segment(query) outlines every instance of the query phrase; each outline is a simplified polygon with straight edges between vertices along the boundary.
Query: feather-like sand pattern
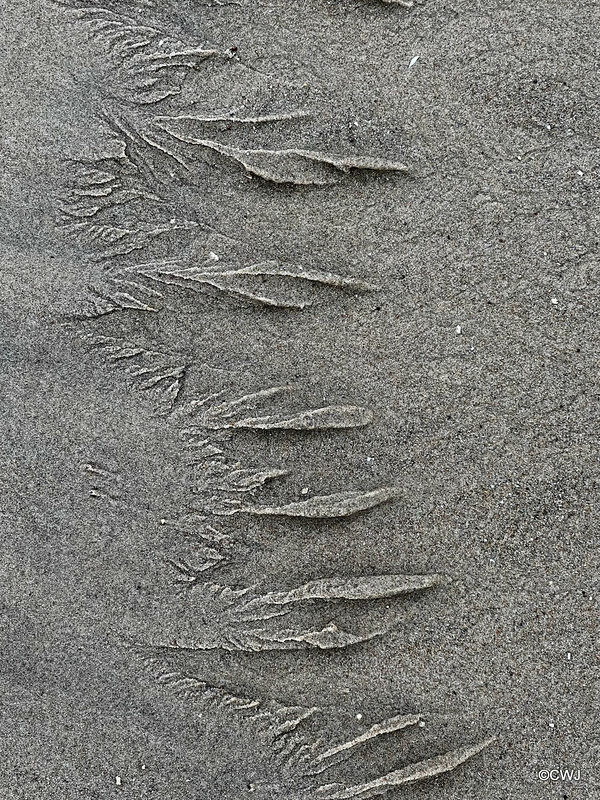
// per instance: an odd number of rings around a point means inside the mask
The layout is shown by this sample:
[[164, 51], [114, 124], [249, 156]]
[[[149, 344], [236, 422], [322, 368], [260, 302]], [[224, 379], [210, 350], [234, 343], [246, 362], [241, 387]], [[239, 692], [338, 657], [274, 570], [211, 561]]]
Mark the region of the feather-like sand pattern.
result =
[[[364, 634], [341, 630], [332, 620], [325, 628], [287, 627], [252, 627], [256, 623], [264, 623], [292, 615], [295, 606], [310, 603], [306, 611], [313, 613], [321, 603], [333, 603], [333, 609], [341, 602], [372, 601], [428, 589], [444, 581], [440, 575], [384, 575], [352, 578], [344, 577], [318, 579], [290, 590], [257, 595], [250, 588], [238, 589], [213, 583], [198, 583], [200, 571], [183, 571], [186, 579], [194, 583], [186, 596], [188, 605], [181, 617], [182, 624], [187, 620], [174, 637], [177, 646], [187, 649], [209, 650], [215, 649], [251, 651], [313, 647], [324, 649], [346, 647], [384, 634], [390, 627], [379, 625]], [[198, 625], [195, 620], [204, 620]]]
[[90, 334], [87, 338], [91, 345], [102, 354], [109, 365], [122, 367], [130, 376], [139, 380], [141, 389], [152, 390], [157, 398], [157, 410], [167, 412], [171, 410], [177, 399], [182, 388], [186, 372], [187, 365], [183, 364], [173, 363], [173, 358], [170, 354], [146, 349], [133, 343], [113, 337]]
[[272, 633], [260, 631], [259, 634], [262, 642], [271, 644], [278, 649], [297, 649], [307, 647], [313, 647], [324, 650], [329, 649], [340, 649], [371, 640], [376, 637], [382, 635], [383, 631], [374, 631], [364, 635], [356, 635], [340, 629], [335, 623], [332, 622], [320, 630], [311, 630], [300, 632], [293, 629], [279, 631]]
[[283, 592], [272, 592], [244, 603], [244, 610], [265, 605], [283, 605], [310, 600], [336, 600], [363, 601], [387, 598], [406, 593], [423, 590], [445, 582], [445, 578], [439, 574], [423, 575], [391, 575], [327, 578], [315, 580], [289, 591]]
[[382, 795], [393, 789], [427, 780], [452, 771], [480, 753], [495, 741], [495, 737], [424, 760], [383, 775], [370, 781], [349, 786], [337, 783], [317, 785], [316, 779], [325, 769], [351, 754], [357, 746], [377, 738], [418, 724], [420, 715], [396, 716], [375, 724], [363, 733], [322, 752], [322, 743], [313, 739], [302, 727], [303, 723], [319, 714], [321, 709], [314, 707], [288, 707], [275, 702], [242, 697], [236, 692], [220, 687], [213, 686], [183, 671], [172, 668], [164, 657], [148, 655], [144, 657], [144, 662], [159, 682], [169, 687], [174, 694], [187, 704], [193, 704], [193, 711], [212, 709], [242, 720], [248, 727], [248, 735], [258, 746], [257, 759], [271, 756], [273, 772], [269, 796], [294, 800], [363, 800]]
[[291, 387], [272, 387], [268, 389], [220, 403], [211, 402], [218, 398], [213, 396], [191, 401], [181, 407], [178, 413], [179, 417], [188, 417], [194, 424], [181, 430], [184, 439], [203, 437], [202, 431], [232, 431], [240, 429], [259, 430], [288, 430], [301, 431], [340, 430], [363, 427], [373, 422], [373, 414], [371, 410], [360, 406], [346, 405], [330, 405], [318, 408], [295, 411], [279, 411], [275, 413], [248, 416], [248, 412], [254, 409], [259, 403], [290, 391]]
[[317, 797], [321, 800], [364, 800], [384, 794], [394, 788], [427, 779], [453, 770], [480, 752], [495, 740], [491, 738], [483, 742], [434, 757], [392, 772], [366, 783], [348, 787], [335, 784], [320, 787], [317, 791]]
[[270, 182], [281, 184], [312, 185], [329, 185], [337, 183], [343, 174], [356, 170], [380, 172], [407, 172], [408, 168], [405, 164], [375, 157], [333, 154], [316, 151], [295, 148], [276, 150], [238, 148], [211, 140], [187, 136], [173, 129], [172, 125], [164, 123], [161, 127], [176, 140], [214, 151], [234, 161], [243, 167], [247, 172]]
[[352, 739], [335, 746], [321, 753], [315, 757], [311, 765], [311, 769], [309, 774], [316, 775], [323, 772], [339, 760], [337, 756], [348, 757], [352, 749], [368, 741], [418, 724], [422, 716], [413, 714], [397, 716], [387, 719], [370, 727], [367, 731]]
[[263, 629], [226, 630], [217, 640], [203, 640], [199, 637], [190, 638], [181, 636], [177, 637], [172, 647], [176, 649], [204, 651], [215, 650], [249, 652], [257, 652], [277, 650], [294, 650], [315, 648], [323, 650], [334, 649], [341, 649], [365, 642], [383, 634], [385, 631], [376, 630], [363, 635], [357, 635], [340, 629], [335, 623], [331, 622], [322, 629], [297, 630], [292, 628], [271, 630]]
[[[185, 76], [189, 70], [198, 68], [206, 59], [220, 55], [220, 51], [207, 48], [190, 39], [185, 41], [152, 24], [147, 24], [126, 14], [121, 6], [116, 5], [114, 10], [97, 5], [89, 0], [53, 0], [58, 4], [67, 7], [89, 26], [93, 36], [103, 41], [117, 58], [123, 74], [125, 97], [140, 105], [153, 105], [179, 93]], [[135, 7], [130, 10], [132, 14], [141, 9]]]
[[311, 519], [325, 519], [347, 517], [370, 509], [399, 497], [399, 491], [397, 487], [385, 487], [366, 492], [356, 491], [317, 496], [304, 500], [280, 506], [237, 506], [225, 511], [215, 512], [224, 515], [239, 513], [247, 513], [257, 515], [293, 517]]
[[83, 315], [84, 317], [97, 318], [126, 309], [149, 312], [157, 312], [160, 308], [150, 299], [138, 296], [145, 294], [145, 287], [137, 286], [135, 295], [130, 289], [126, 290], [118, 281], [109, 279], [107, 288], [89, 286], [90, 295], [88, 299], [88, 306]]
[[244, 125], [271, 124], [277, 122], [308, 118], [311, 114], [301, 111], [294, 111], [245, 117], [239, 117], [234, 115], [228, 116], [224, 115], [204, 116], [196, 115], [156, 116], [153, 121], [161, 127], [170, 123], [186, 122], [204, 124], [217, 124], [226, 123], [234, 125]]
[[260, 417], [249, 417], [232, 423], [231, 427], [240, 429], [269, 430], [295, 430], [302, 431], [315, 430], [346, 429], [363, 427], [371, 423], [373, 419], [373, 413], [368, 409], [351, 406], [328, 406], [323, 408], [304, 411], [294, 415], [288, 416], [274, 414]]
[[262, 291], [258, 292], [244, 286], [240, 281], [249, 278], [275, 277], [316, 284], [334, 288], [364, 292], [376, 290], [378, 287], [359, 278], [347, 277], [327, 271], [274, 262], [265, 262], [240, 267], [218, 268], [205, 265], [199, 266], [184, 265], [174, 261], [162, 261], [139, 264], [130, 270], [138, 276], [142, 276], [160, 284], [171, 285], [193, 290], [209, 287], [234, 295], [240, 296], [272, 307], [296, 309], [302, 309], [311, 305], [311, 301], [301, 301], [284, 296], [278, 297], [269, 296]]
[[210, 466], [210, 474], [204, 479], [212, 490], [237, 493], [252, 492], [262, 487], [269, 481], [289, 475], [287, 470], [275, 468], [256, 470], [251, 468], [241, 469], [237, 463], [234, 467], [225, 462], [218, 462]]
[[[203, 223], [198, 207], [188, 207], [190, 219], [180, 218], [184, 183], [199, 152], [210, 161], [228, 159], [251, 175], [279, 185], [324, 186], [335, 184], [352, 171], [407, 173], [406, 165], [382, 159], [298, 149], [248, 149], [214, 141], [221, 126], [251, 133], [251, 126], [276, 124], [300, 118], [302, 112], [240, 116], [157, 116], [138, 107], [165, 101], [180, 93], [191, 70], [199, 69], [208, 58], [227, 55], [200, 43], [177, 3], [158, 0], [56, 0], [60, 5], [77, 10], [93, 35], [104, 42], [112, 59], [99, 84], [100, 92], [138, 106], [131, 114], [122, 105], [111, 125], [113, 132], [126, 136], [113, 173], [106, 157], [89, 170], [86, 180], [73, 187], [62, 208], [64, 226], [85, 245], [101, 249], [96, 260], [109, 259], [107, 286], [95, 292], [95, 316], [123, 308], [156, 312], [163, 294], [144, 284], [162, 284], [197, 290], [203, 287], [274, 308], [305, 308], [311, 301], [294, 297], [287, 287], [278, 298], [263, 285], [306, 282], [355, 292], [375, 289], [368, 282], [321, 270], [271, 262], [242, 266], [190, 266], [164, 261], [153, 274], [128, 272], [129, 254], [151, 248], [151, 254], [137, 256], [137, 260], [156, 258], [158, 253], [185, 253], [185, 235], [189, 252], [198, 252], [198, 233], [221, 234]], [[247, 779], [239, 760], [239, 733], [245, 750], [255, 746], [250, 776], [260, 775], [257, 786], [245, 784], [241, 792], [216, 784], [214, 790], [236, 798], [257, 787], [261, 796], [293, 800], [366, 800], [402, 786], [451, 771], [482, 750], [491, 740], [419, 762], [363, 782], [317, 786], [313, 779], [367, 742], [418, 723], [418, 715], [391, 717], [328, 749], [299, 732], [301, 723], [317, 709], [282, 706], [207, 684], [177, 669], [161, 670], [156, 679], [170, 686], [192, 714], [209, 709], [216, 719], [214, 724], [222, 757], [227, 757], [225, 738], [233, 729], [232, 771]], [[180, 649], [265, 651], [344, 648], [386, 633], [379, 628], [362, 634], [341, 629], [334, 623], [306, 621], [323, 601], [334, 611], [341, 602], [371, 601], [429, 588], [444, 581], [439, 575], [391, 575], [321, 578], [291, 589], [258, 595], [247, 589], [199, 583], [203, 573], [226, 560], [215, 544], [226, 537], [217, 531], [197, 534], [206, 541], [194, 550], [199, 563], [194, 566], [182, 559], [171, 561], [187, 584], [176, 596], [196, 602], [184, 643], [162, 648], [184, 661]], [[307, 431], [359, 427], [373, 420], [370, 410], [353, 406], [326, 406], [299, 411], [250, 412], [263, 401], [285, 389], [276, 387], [223, 402], [189, 404], [185, 411], [199, 426], [188, 429], [203, 457], [202, 468], [211, 491], [241, 496], [286, 473], [278, 468], [247, 468], [231, 463], [217, 445], [226, 439], [228, 429]], [[398, 497], [398, 489], [386, 487], [371, 491], [330, 494], [281, 505], [258, 505], [236, 500], [210, 499], [221, 512], [318, 519], [346, 517]], [[187, 368], [167, 355], [108, 337], [97, 337], [95, 342], [111, 365], [120, 365], [146, 389], [162, 392], [169, 408], [178, 399]], [[385, 4], [411, 8], [413, 0], [381, 0]], [[300, 603], [299, 625], [288, 622]], [[284, 615], [287, 627], [276, 627]], [[117, 122], [123, 112], [129, 122]], [[123, 165], [132, 156], [129, 172]]]
[[352, 406], [328, 406], [323, 408], [306, 410], [295, 414], [287, 415], [281, 413], [255, 417], [248, 417], [238, 420], [225, 420], [213, 419], [206, 420], [205, 428], [215, 430], [243, 429], [266, 430], [295, 430], [300, 431], [346, 429], [363, 427], [371, 423], [373, 419], [373, 413], [368, 409]]
[[192, 270], [176, 274], [160, 273], [150, 274], [141, 270], [138, 274], [144, 275], [160, 283], [197, 291], [203, 286], [218, 290], [229, 295], [274, 308], [301, 310], [307, 307], [310, 303], [290, 300], [272, 298], [265, 294], [231, 285], [217, 274], [207, 273], [199, 273]]
[[233, 275], [249, 275], [283, 277], [294, 278], [336, 288], [354, 290], [363, 292], [376, 291], [379, 287], [372, 283], [356, 277], [344, 276], [327, 271], [291, 264], [283, 264], [278, 262], [270, 261], [253, 264], [232, 270], [221, 270], [223, 276]]

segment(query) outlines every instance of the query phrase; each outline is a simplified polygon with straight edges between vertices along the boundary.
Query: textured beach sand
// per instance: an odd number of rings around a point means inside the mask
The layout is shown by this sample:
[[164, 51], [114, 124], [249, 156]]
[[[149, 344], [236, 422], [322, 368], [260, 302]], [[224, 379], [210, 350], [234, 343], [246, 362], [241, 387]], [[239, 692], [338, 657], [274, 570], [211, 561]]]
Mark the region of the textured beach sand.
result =
[[[369, 293], [309, 285], [303, 293], [314, 304], [301, 311], [266, 307], [223, 295], [172, 290], [159, 313], [128, 310], [92, 319], [80, 319], [104, 268], [57, 225], [68, 160], [118, 153], [118, 142], [99, 112], [117, 104], [135, 114], [127, 99], [108, 97], [118, 76], [105, 51], [67, 11], [42, 0], [5, 0], [0, 10], [1, 68], [0, 282], [1, 432], [0, 795], [8, 800], [280, 798], [274, 789], [251, 794], [258, 743], [220, 713], [201, 715], [154, 680], [137, 655], [137, 646], [167, 641], [178, 622], [177, 573], [166, 559], [181, 559], [185, 543], [171, 521], [191, 506], [195, 480], [176, 428], [154, 413], [151, 398], [87, 347], [86, 334], [114, 337], [172, 354], [185, 366], [184, 399], [219, 391], [232, 398], [274, 386], [294, 385], [294, 409], [344, 404], [369, 408], [374, 420], [363, 428], [305, 433], [241, 431], [227, 447], [241, 462], [290, 472], [261, 491], [255, 502], [276, 506], [317, 495], [398, 486], [398, 500], [346, 519], [321, 521], [239, 514], [218, 523], [234, 537], [231, 560], [211, 580], [266, 593], [331, 575], [442, 573], [450, 583], [406, 598], [338, 606], [343, 628], [398, 619], [387, 634], [345, 649], [184, 654], [182, 663], [204, 680], [244, 696], [323, 709], [308, 724], [328, 741], [354, 738], [375, 722], [400, 713], [422, 713], [425, 725], [368, 744], [354, 754], [343, 780], [363, 781], [426, 757], [496, 736], [496, 743], [449, 775], [390, 792], [390, 797], [507, 800], [600, 797], [598, 653], [599, 281], [599, 6], [593, 2], [422, 2], [412, 9], [355, 0], [278, 0], [221, 6], [179, 2], [180, 19], [201, 41], [231, 51], [232, 57], [191, 75], [179, 104], [199, 115], [253, 116], [303, 110], [308, 116], [239, 132], [222, 128], [217, 136], [229, 146], [287, 148], [383, 158], [408, 165], [408, 174], [355, 172], [326, 187], [276, 187], [215, 153], [206, 158], [194, 189], [173, 191], [176, 209], [192, 206], [215, 231], [197, 247], [226, 261], [293, 263], [365, 279], [380, 288]], [[580, 780], [540, 780], [540, 770], [579, 769]], [[152, 258], [177, 258], [177, 240], [156, 242]]]

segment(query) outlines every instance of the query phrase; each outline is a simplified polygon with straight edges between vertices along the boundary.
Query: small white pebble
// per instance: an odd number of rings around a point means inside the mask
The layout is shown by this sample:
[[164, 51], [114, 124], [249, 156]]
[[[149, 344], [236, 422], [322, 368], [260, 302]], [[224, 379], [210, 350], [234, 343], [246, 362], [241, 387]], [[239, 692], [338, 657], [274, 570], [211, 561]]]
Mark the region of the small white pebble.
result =
[[552, 297], [554, 298], [551, 298], [551, 303], [554, 305], [558, 305], [559, 302], [557, 298], [556, 297]]
[[366, 459], [367, 463], [372, 463], [374, 459], [371, 457], [367, 457]]
[[357, 713], [356, 715], [356, 719], [360, 721], [361, 719], [362, 721], [363, 715], [361, 713]]
[[216, 262], [220, 260], [218, 255], [215, 253], [211, 251], [209, 255], [210, 260]]
[[303, 488], [302, 487], [301, 494], [303, 495], [307, 495], [309, 491], [309, 488], [307, 487]]
[[115, 782], [117, 786], [121, 786], [122, 784], [121, 777], [117, 775], [115, 778]]
[[553, 721], [549, 722], [549, 727], [553, 729], [554, 729], [555, 725]]
[[578, 169], [577, 174], [578, 176], [582, 177], [584, 175], [583, 171], [579, 170]]
[[572, 659], [572, 655], [571, 652], [568, 652], [567, 655], [567, 659], [570, 660]]
[[462, 334], [462, 328], [459, 324], [455, 329], [455, 333], [458, 335]]
[[145, 770], [146, 769], [146, 765], [144, 764], [142, 764], [141, 767], [142, 770]]
[[420, 57], [420, 55], [415, 55], [417, 56], [412, 57], [409, 63], [409, 68], [410, 68], [416, 64]]
[[419, 727], [424, 728], [426, 724], [425, 721], [421, 720], [418, 724]]

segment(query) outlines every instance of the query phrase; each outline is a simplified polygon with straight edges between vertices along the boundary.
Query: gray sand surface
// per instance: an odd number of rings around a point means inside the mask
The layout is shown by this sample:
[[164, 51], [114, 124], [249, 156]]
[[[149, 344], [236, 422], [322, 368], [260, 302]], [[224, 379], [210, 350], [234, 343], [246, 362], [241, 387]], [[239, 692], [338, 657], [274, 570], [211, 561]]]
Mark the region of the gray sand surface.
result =
[[[297, 728], [331, 748], [396, 715], [420, 714], [421, 723], [353, 747], [348, 760], [318, 776], [318, 784], [362, 784], [409, 764], [497, 737], [484, 751], [449, 773], [389, 791], [389, 800], [598, 800], [600, 793], [599, 598], [600, 134], [600, 6], [597, 2], [420, 0], [410, 9], [373, 0], [244, 0], [229, 4], [191, 0], [4, 0], [0, 9], [0, 315], [0, 586], [0, 798], [8, 800], [185, 800], [305, 800], [304, 787], [288, 769], [287, 734], [272, 735], [282, 707], [320, 708]], [[423, 591], [356, 600], [340, 597], [268, 605], [263, 596], [334, 576], [434, 575], [449, 579]], [[263, 721], [214, 699], [173, 691], [171, 672], [263, 704]], [[255, 630], [322, 631], [332, 622], [361, 641], [344, 647], [276, 642]], [[218, 51], [190, 67], [140, 59], [153, 46], [172, 52], [201, 47]], [[321, 154], [402, 163], [409, 171], [340, 169]], [[115, 19], [121, 14], [162, 34], [132, 30], [138, 45], [124, 59]], [[106, 9], [101, 34], [72, 7]], [[220, 405], [272, 387], [291, 389], [222, 410]], [[252, 591], [231, 601], [201, 587], [205, 583]], [[254, 596], [259, 622], [236, 617], [236, 607]], [[315, 281], [280, 274], [287, 264], [319, 272]], [[394, 497], [379, 505], [364, 494], [394, 486]], [[291, 611], [264, 622], [264, 607]], [[216, 392], [219, 396], [192, 410], [189, 404]], [[231, 272], [267, 263], [254, 275]], [[343, 517], [349, 501], [365, 508]], [[367, 292], [349, 276], [379, 287]]]

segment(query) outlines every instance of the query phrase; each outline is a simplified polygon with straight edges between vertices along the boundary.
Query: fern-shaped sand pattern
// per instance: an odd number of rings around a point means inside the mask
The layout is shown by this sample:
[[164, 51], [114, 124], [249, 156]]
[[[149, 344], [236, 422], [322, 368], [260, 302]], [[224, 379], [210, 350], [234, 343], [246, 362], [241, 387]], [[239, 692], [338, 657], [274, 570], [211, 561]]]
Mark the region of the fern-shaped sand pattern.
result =
[[[184, 653], [345, 650], [385, 634], [393, 624], [379, 623], [375, 608], [382, 599], [414, 598], [420, 592], [444, 587], [445, 579], [438, 575], [378, 575], [317, 577], [299, 586], [265, 591], [207, 580], [206, 575], [227, 565], [231, 537], [220, 529], [233, 516], [280, 518], [319, 525], [375, 511], [381, 504], [399, 501], [401, 489], [388, 485], [335, 491], [273, 503], [255, 497], [274, 480], [285, 480], [288, 472], [277, 464], [255, 465], [240, 462], [230, 451], [236, 436], [253, 430], [255, 436], [313, 435], [316, 430], [344, 434], [374, 423], [373, 411], [362, 406], [331, 403], [312, 408], [289, 407], [290, 386], [270, 386], [243, 394], [219, 393], [205, 397], [186, 396], [187, 359], [126, 339], [87, 332], [87, 342], [108, 367], [139, 387], [180, 436], [182, 453], [197, 480], [193, 499], [181, 520], [160, 519], [175, 532], [195, 528], [198, 533], [197, 563], [171, 559], [181, 581], [173, 599], [180, 614], [162, 640], [138, 646], [147, 670], [192, 712], [216, 714], [225, 727], [239, 725], [245, 743], [255, 742], [251, 788], [257, 798], [280, 800], [364, 800], [456, 769], [489, 745], [490, 739], [394, 769], [368, 781], [339, 782], [329, 774], [363, 744], [418, 724], [419, 715], [398, 715], [385, 720], [342, 742], [325, 744], [302, 730], [319, 713], [317, 708], [285, 707], [274, 700], [248, 699], [172, 665]], [[257, 257], [224, 259], [209, 249], [209, 241], [232, 238], [183, 201], [180, 187], [196, 185], [201, 165], [240, 172], [275, 191], [317, 191], [351, 179], [356, 172], [401, 180], [410, 171], [403, 159], [316, 150], [301, 145], [302, 127], [310, 118], [300, 109], [274, 113], [200, 115], [171, 107], [192, 71], [200, 74], [209, 62], [226, 64], [233, 54], [220, 45], [212, 45], [174, 23], [171, 5], [153, 0], [53, 0], [77, 18], [114, 64], [112, 86], [101, 88], [100, 109], [121, 153], [69, 165], [69, 178], [57, 202], [62, 230], [101, 271], [98, 283], [90, 287], [86, 316], [93, 319], [117, 312], [158, 313], [176, 293], [219, 297], [283, 313], [306, 310], [313, 301], [304, 291], [360, 293], [377, 290], [370, 280], [342, 274], [312, 262], [300, 264]], [[252, 131], [280, 124], [294, 126], [294, 142], [284, 147], [254, 145]], [[369, 630], [347, 630], [336, 623], [337, 612], [361, 605], [372, 611]], [[236, 144], [220, 139], [223, 123], [239, 137]], [[411, 9], [410, 0], [382, 0], [383, 4]]]

